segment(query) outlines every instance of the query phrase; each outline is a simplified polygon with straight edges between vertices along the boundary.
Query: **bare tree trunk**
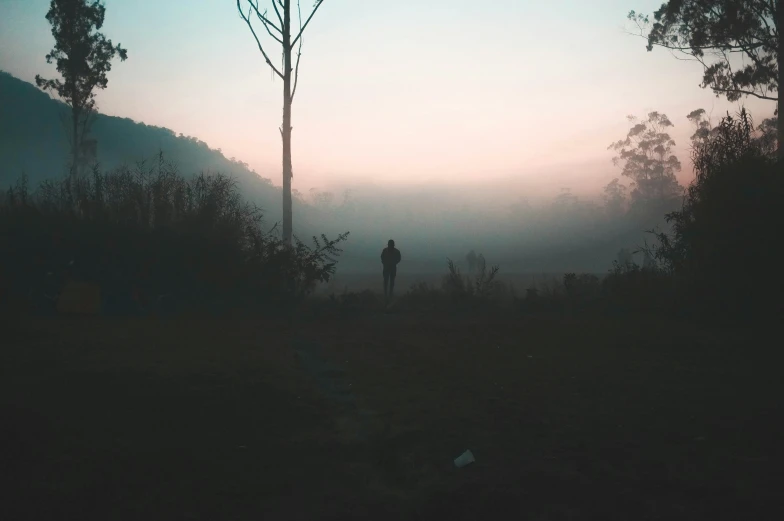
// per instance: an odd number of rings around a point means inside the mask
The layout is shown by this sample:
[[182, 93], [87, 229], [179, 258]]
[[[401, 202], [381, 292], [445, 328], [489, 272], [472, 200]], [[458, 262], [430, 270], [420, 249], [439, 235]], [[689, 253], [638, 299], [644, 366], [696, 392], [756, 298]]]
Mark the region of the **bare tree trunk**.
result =
[[292, 167], [290, 113], [290, 103], [288, 109], [288, 114], [284, 116], [283, 147], [283, 191], [282, 195], [283, 213], [282, 225], [283, 231], [283, 239], [287, 244], [291, 244], [293, 232], [292, 191]]
[[291, 244], [293, 231], [292, 192], [291, 183], [293, 175], [292, 166], [291, 136], [292, 130], [291, 124], [292, 108], [292, 63], [291, 40], [291, 17], [290, 12], [291, 0], [285, 0], [284, 5], [283, 36], [284, 64], [283, 122], [281, 128], [283, 155], [283, 182], [282, 199], [283, 217], [282, 221], [283, 239], [286, 244]]
[[[296, 2], [299, 26], [296, 36], [292, 38], [291, 25], [292, 20], [291, 13], [293, 0], [272, 0], [272, 7], [277, 18], [277, 23], [267, 18], [267, 11], [260, 11], [258, 0], [247, 0], [246, 5], [248, 9], [247, 14], [243, 10], [241, 0], [237, 0], [237, 8], [241, 17], [248, 26], [253, 35], [257, 45], [267, 64], [284, 83], [283, 102], [283, 120], [281, 128], [283, 173], [282, 188], [282, 206], [283, 214], [282, 223], [284, 244], [291, 245], [293, 237], [292, 186], [293, 171], [292, 164], [292, 146], [291, 142], [292, 132], [292, 102], [297, 89], [299, 65], [301, 54], [303, 32], [324, 0], [316, 0], [311, 12], [303, 24], [299, 0]], [[283, 67], [280, 71], [272, 62], [264, 48], [250, 19], [254, 14], [272, 38], [281, 45], [283, 53]], [[292, 54], [293, 48], [299, 41], [299, 48], [297, 55], [296, 65], [293, 66]]]
[[776, 5], [777, 15], [776, 26], [778, 34], [778, 54], [777, 58], [778, 70], [778, 109], [777, 124], [778, 158], [779, 163], [784, 163], [784, 115], [781, 110], [784, 110], [784, 67], [781, 62], [784, 51], [784, 37], [781, 32], [784, 31], [784, 7], [781, 0], [777, 0]]
[[79, 138], [78, 133], [80, 114], [80, 110], [75, 107], [72, 111], [72, 142], [71, 144], [72, 152], [71, 177], [74, 179], [78, 178], [79, 160]]

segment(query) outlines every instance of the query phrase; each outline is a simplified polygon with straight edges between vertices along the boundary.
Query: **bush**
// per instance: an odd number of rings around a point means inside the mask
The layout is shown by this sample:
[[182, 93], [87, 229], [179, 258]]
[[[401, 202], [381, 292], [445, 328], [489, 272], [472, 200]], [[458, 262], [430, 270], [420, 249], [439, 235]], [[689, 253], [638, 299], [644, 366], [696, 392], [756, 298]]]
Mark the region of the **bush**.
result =
[[100, 284], [107, 307], [123, 313], [133, 308], [151, 309], [160, 294], [188, 307], [218, 306], [224, 308], [258, 306], [281, 309], [310, 293], [318, 282], [326, 281], [334, 272], [340, 244], [347, 236], [313, 238], [313, 247], [296, 239], [291, 247], [285, 244], [273, 228], [264, 231], [261, 209], [242, 200], [233, 180], [221, 175], [200, 175], [187, 180], [161, 156], [148, 168], [143, 161], [135, 169], [123, 168], [104, 174], [96, 168], [89, 177], [78, 179], [68, 176], [58, 181], [45, 181], [34, 194], [29, 192], [25, 176], [0, 196], [0, 269], [12, 282], [11, 292], [21, 296], [33, 292], [47, 272], [57, 273], [61, 280], [70, 277]]
[[655, 233], [659, 244], [654, 250], [654, 257], [672, 277], [678, 288], [680, 299], [703, 315], [725, 319], [744, 316], [777, 315], [781, 309], [778, 288], [784, 287], [784, 278], [777, 258], [773, 255], [771, 241], [780, 235], [783, 221], [779, 207], [784, 191], [782, 164], [777, 164], [766, 141], [760, 139], [748, 114], [743, 111], [736, 117], [727, 116], [706, 139], [695, 147], [692, 154], [696, 176], [689, 188], [681, 209], [667, 214], [666, 219], [672, 226], [672, 233]]
[[441, 287], [431, 286], [423, 282], [415, 283], [398, 300], [395, 306], [400, 311], [417, 311], [468, 312], [477, 313], [485, 311], [491, 312], [496, 311], [512, 300], [512, 292], [511, 288], [494, 279], [500, 268], [495, 266], [488, 270], [481, 264], [476, 274], [467, 276], [462, 274], [457, 266], [451, 260], [447, 259], [448, 272], [442, 277]]
[[448, 306], [449, 300], [445, 291], [439, 289], [429, 285], [423, 281], [412, 285], [407, 292], [402, 295], [398, 302], [399, 307], [406, 310], [420, 312], [444, 309]]
[[499, 270], [499, 266], [492, 266], [488, 272], [484, 263], [480, 263], [475, 275], [471, 276], [465, 276], [461, 274], [459, 269], [451, 259], [447, 259], [448, 273], [443, 277], [442, 284], [442, 289], [450, 296], [455, 299], [475, 298], [482, 299], [489, 299], [499, 294], [502, 290], [502, 286], [495, 278]]
[[569, 298], [577, 300], [584, 300], [598, 297], [601, 287], [599, 278], [595, 275], [583, 273], [578, 275], [574, 273], [566, 273], [563, 278], [563, 283], [566, 294]]
[[676, 301], [671, 278], [668, 274], [655, 267], [644, 268], [634, 263], [621, 264], [614, 260], [613, 266], [601, 283], [605, 309], [611, 313], [651, 312], [663, 314], [670, 314], [678, 311], [676, 307]]

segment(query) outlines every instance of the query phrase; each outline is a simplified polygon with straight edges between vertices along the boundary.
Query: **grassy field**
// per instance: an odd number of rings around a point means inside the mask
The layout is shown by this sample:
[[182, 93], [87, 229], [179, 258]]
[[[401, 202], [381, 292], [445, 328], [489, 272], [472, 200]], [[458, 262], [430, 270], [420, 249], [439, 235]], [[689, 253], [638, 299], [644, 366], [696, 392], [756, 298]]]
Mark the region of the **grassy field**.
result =
[[[367, 290], [382, 292], [383, 288], [383, 279], [381, 269], [376, 272], [369, 273], [349, 272], [345, 273], [340, 271], [331, 279], [329, 283], [320, 285], [316, 291], [321, 294], [340, 294], [345, 291], [356, 292]], [[525, 296], [525, 289], [534, 286], [543, 286], [558, 284], [562, 279], [564, 273], [508, 273], [502, 270], [498, 273], [496, 280], [512, 286], [519, 296]], [[396, 280], [396, 293], [402, 294], [415, 284], [423, 283], [440, 288], [446, 269], [439, 272], [410, 272], [406, 270], [399, 269]], [[605, 273], [601, 273], [596, 275], [602, 277]]]
[[[302, 323], [241, 319], [70, 319], [24, 320], [4, 325], [0, 358], [0, 479], [3, 483], [1, 520], [247, 520], [430, 519], [613, 520], [780, 519], [784, 423], [781, 351], [766, 348], [763, 332], [709, 331], [643, 318], [620, 321], [541, 318], [421, 317], [372, 313], [362, 317]], [[451, 461], [468, 448], [476, 455], [476, 463], [457, 470]], [[307, 363], [312, 355], [332, 367], [316, 378]], [[332, 391], [318, 383], [329, 376]]]

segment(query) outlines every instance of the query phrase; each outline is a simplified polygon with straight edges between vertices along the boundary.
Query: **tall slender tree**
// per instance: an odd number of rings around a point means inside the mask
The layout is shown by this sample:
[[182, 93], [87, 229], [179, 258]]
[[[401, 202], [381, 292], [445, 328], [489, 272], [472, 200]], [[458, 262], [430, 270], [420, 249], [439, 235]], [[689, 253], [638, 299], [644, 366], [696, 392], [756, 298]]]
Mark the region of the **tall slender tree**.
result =
[[111, 69], [111, 62], [118, 54], [122, 62], [127, 59], [127, 50], [118, 45], [114, 46], [101, 32], [105, 16], [105, 6], [98, 0], [52, 0], [46, 18], [52, 26], [55, 45], [46, 58], [48, 63], [55, 61], [57, 70], [63, 79], [45, 79], [36, 74], [36, 85], [41, 89], [55, 92], [71, 109], [70, 142], [72, 159], [71, 166], [72, 175], [78, 174], [83, 158], [94, 154], [95, 141], [86, 139], [96, 106], [95, 99], [96, 89], [105, 89], [108, 83], [107, 74]]
[[619, 153], [613, 159], [613, 163], [622, 168], [622, 174], [633, 181], [631, 196], [633, 203], [639, 204], [662, 203], [670, 200], [682, 194], [682, 187], [679, 185], [675, 173], [681, 170], [681, 163], [673, 153], [675, 142], [667, 132], [667, 128], [674, 126], [666, 115], [655, 111], [648, 114], [647, 120], [638, 121], [633, 115], [627, 117], [632, 126], [625, 138], [610, 144], [608, 148]]
[[622, 215], [626, 208], [626, 204], [627, 200], [626, 195], [627, 190], [626, 186], [622, 184], [618, 178], [615, 178], [605, 186], [603, 190], [603, 199], [607, 213], [612, 217], [616, 217]]
[[655, 45], [684, 54], [697, 61], [704, 67], [702, 88], [710, 87], [718, 96], [724, 96], [730, 101], [736, 101], [744, 95], [777, 102], [778, 128], [778, 158], [784, 160], [784, 127], [781, 110], [784, 105], [784, 71], [779, 60], [784, 51], [784, 11], [780, 0], [668, 0], [653, 14], [653, 18], [631, 11], [628, 16], [648, 41], [647, 50], [651, 51]]
[[[268, 10], [260, 11], [259, 0], [237, 0], [237, 10], [249, 28], [266, 63], [276, 75], [283, 80], [283, 116], [280, 131], [282, 139], [283, 187], [282, 193], [283, 199], [282, 203], [283, 211], [282, 227], [283, 239], [287, 244], [291, 244], [293, 231], [292, 200], [292, 180], [293, 176], [292, 161], [292, 104], [297, 88], [302, 47], [302, 35], [324, 0], [316, 0], [310, 13], [303, 21], [302, 13], [299, 0], [296, 1], [298, 24], [296, 32], [292, 32], [292, 18], [293, 0], [270, 0], [278, 23], [268, 17]], [[266, 32], [282, 49], [282, 64], [280, 68], [273, 64], [254, 26], [253, 19], [263, 27]], [[293, 54], [296, 47], [296, 64], [293, 60]]]

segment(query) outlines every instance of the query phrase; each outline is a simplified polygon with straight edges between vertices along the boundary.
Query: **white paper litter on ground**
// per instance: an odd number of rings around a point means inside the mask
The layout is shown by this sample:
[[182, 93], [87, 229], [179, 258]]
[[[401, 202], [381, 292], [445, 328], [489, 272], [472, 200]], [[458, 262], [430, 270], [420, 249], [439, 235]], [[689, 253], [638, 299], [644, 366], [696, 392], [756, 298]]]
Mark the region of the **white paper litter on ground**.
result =
[[466, 450], [466, 451], [454, 460], [454, 463], [457, 468], [461, 468], [471, 463], [476, 462], [473, 454], [470, 450]]

